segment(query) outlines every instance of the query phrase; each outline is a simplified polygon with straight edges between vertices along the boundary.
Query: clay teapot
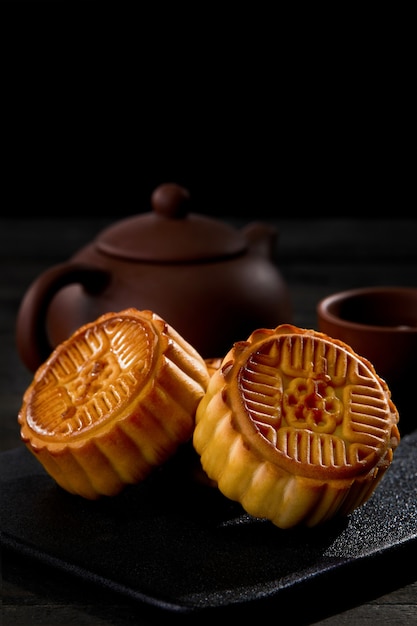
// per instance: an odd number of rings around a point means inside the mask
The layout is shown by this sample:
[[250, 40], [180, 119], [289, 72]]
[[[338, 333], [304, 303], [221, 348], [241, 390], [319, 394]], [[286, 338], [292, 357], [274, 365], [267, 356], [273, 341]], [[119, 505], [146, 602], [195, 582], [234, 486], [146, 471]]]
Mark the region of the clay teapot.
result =
[[132, 306], [141, 309], [150, 309], [168, 322], [207, 359], [224, 356], [235, 341], [246, 339], [253, 330], [260, 327], [274, 327], [280, 323], [291, 321], [292, 314], [287, 285], [271, 257], [277, 233], [275, 229], [259, 222], [251, 223], [239, 230], [219, 220], [190, 212], [190, 192], [176, 183], [165, 183], [156, 188], [151, 196], [152, 211], [123, 219], [100, 232], [97, 237], [68, 260], [45, 271], [30, 285], [19, 306], [16, 334], [18, 352], [26, 367], [33, 372], [44, 362], [54, 348], [82, 325], [109, 311], [118, 311]]

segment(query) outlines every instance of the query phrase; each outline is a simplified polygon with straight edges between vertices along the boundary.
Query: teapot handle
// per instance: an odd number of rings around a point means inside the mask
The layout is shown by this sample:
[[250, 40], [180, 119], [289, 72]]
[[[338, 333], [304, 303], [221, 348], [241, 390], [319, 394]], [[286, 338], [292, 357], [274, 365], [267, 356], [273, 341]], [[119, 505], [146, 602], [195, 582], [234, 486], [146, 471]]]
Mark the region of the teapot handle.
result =
[[70, 262], [66, 262], [54, 266], [41, 274], [30, 286], [23, 298], [18, 311], [16, 326], [16, 339], [18, 352], [23, 362], [28, 369], [34, 372], [46, 359], [53, 350], [48, 337], [46, 322], [48, 308], [54, 296], [64, 287], [73, 283], [80, 283], [89, 294], [98, 294], [105, 288], [111, 278], [108, 271], [83, 264]]

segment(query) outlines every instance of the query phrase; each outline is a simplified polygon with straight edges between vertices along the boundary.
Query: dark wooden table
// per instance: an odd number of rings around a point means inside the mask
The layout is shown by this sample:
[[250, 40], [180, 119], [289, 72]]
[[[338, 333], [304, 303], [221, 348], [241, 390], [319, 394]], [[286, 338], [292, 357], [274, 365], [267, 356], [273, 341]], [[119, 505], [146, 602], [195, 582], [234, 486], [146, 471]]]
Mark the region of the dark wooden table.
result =
[[[417, 285], [417, 219], [364, 219], [277, 219], [272, 222], [278, 229], [279, 235], [274, 257], [288, 284], [294, 308], [294, 323], [304, 327], [316, 328], [316, 305], [319, 299], [335, 291], [366, 285]], [[33, 279], [46, 268], [69, 257], [107, 225], [120, 217], [101, 219], [1, 219], [0, 230], [0, 453], [20, 447], [17, 416], [23, 393], [31, 378], [18, 356], [14, 336], [16, 314], [22, 297]], [[52, 625], [109, 625], [116, 626], [161, 623], [161, 617], [156, 618], [141, 607], [119, 595], [109, 593], [95, 585], [89, 586], [72, 576], [8, 550], [2, 550], [2, 609], [4, 626], [33, 624]], [[412, 562], [394, 570], [388, 570], [376, 585], [371, 583], [352, 595], [348, 586], [329, 599], [324, 588], [319, 597], [302, 599], [294, 609], [291, 623], [339, 625], [346, 624], [417, 624], [417, 567]], [[244, 225], [248, 220], [234, 218], [229, 220], [236, 228]], [[166, 623], [174, 623], [174, 617], [168, 614]]]

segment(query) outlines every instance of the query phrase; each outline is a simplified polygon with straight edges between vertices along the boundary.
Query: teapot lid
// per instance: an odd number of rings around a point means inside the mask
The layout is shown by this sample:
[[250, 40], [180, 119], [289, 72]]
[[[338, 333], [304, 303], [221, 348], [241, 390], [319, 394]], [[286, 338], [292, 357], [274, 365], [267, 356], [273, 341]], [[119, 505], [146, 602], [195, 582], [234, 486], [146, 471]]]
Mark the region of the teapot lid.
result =
[[185, 262], [217, 259], [237, 255], [247, 249], [247, 242], [244, 234], [227, 224], [203, 215], [199, 215], [189, 212], [190, 194], [188, 190], [174, 183], [165, 183], [155, 189], [151, 197], [152, 212], [122, 220], [102, 231], [95, 243], [98, 250], [109, 255], [124, 259], [135, 261], [168, 262]]

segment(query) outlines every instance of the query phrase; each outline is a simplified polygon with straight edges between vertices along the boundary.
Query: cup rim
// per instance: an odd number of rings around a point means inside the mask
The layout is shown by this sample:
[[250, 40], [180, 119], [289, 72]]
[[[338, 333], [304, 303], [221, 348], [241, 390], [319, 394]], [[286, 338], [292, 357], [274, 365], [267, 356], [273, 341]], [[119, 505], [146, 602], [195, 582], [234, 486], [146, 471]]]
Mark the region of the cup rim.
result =
[[417, 287], [407, 286], [374, 286], [370, 287], [363, 287], [344, 290], [330, 294], [319, 301], [316, 308], [317, 315], [327, 322], [348, 328], [355, 329], [360, 329], [365, 327], [369, 330], [377, 332], [386, 333], [395, 331], [395, 333], [413, 334], [417, 333], [417, 326], [388, 326], [360, 323], [341, 318], [331, 312], [330, 308], [333, 303], [343, 301], [356, 296], [375, 293], [386, 294], [393, 294], [397, 293], [412, 294], [417, 298]]

